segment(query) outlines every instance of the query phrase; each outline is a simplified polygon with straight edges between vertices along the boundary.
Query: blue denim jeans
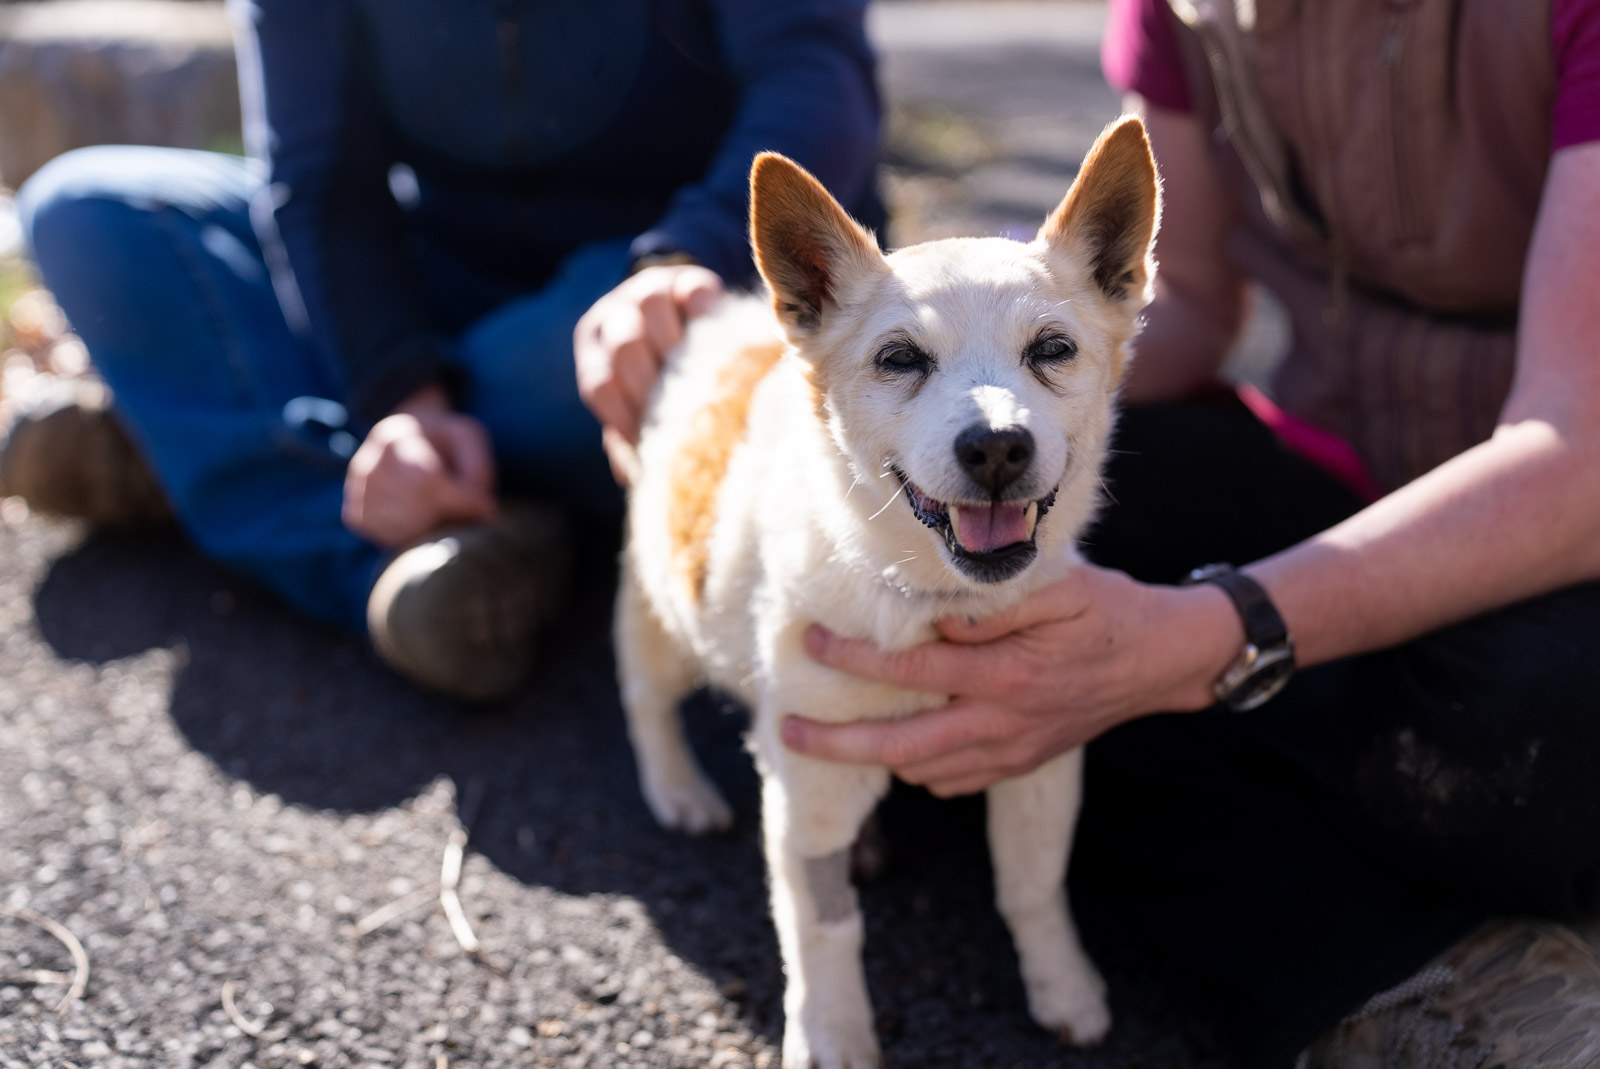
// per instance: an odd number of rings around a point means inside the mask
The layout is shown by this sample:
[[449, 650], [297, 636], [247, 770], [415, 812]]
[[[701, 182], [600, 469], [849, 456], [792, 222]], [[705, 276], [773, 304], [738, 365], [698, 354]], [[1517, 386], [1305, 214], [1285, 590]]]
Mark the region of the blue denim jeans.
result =
[[[339, 369], [284, 314], [249, 212], [263, 185], [262, 169], [242, 158], [194, 151], [118, 146], [81, 149], [56, 159], [25, 184], [17, 199], [23, 230], [40, 271], [112, 389], [123, 421], [155, 470], [187, 532], [205, 553], [256, 578], [294, 606], [320, 619], [364, 631], [366, 601], [384, 553], [346, 530], [339, 518], [346, 462], [366, 430], [346, 415]], [[628, 254], [626, 240], [587, 245], [570, 256], [543, 290], [513, 298], [464, 328], [454, 340], [464, 381], [463, 407], [486, 425], [494, 445], [502, 487], [607, 512], [621, 506], [599, 445], [599, 427], [577, 396], [570, 336], [580, 314], [624, 277]]]

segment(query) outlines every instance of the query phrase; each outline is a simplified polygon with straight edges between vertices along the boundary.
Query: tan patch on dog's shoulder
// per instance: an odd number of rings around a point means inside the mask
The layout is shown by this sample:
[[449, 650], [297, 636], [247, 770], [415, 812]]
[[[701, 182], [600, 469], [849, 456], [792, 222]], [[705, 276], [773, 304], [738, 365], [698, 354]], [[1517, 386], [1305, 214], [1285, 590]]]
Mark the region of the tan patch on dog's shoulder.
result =
[[697, 601], [704, 591], [718, 495], [734, 450], [745, 435], [751, 398], [755, 389], [786, 350], [780, 340], [745, 346], [722, 370], [711, 395], [693, 415], [685, 441], [674, 457], [670, 472], [671, 501], [668, 518], [668, 535], [672, 561]]

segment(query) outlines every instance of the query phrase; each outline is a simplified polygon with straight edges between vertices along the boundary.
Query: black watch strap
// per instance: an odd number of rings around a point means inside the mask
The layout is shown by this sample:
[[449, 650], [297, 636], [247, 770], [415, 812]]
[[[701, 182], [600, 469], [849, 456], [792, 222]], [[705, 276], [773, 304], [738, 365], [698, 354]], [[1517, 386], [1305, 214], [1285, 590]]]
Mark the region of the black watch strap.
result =
[[1247, 642], [1263, 649], [1281, 646], [1288, 640], [1288, 629], [1266, 592], [1256, 581], [1244, 573], [1229, 568], [1225, 570], [1219, 569], [1198, 579], [1220, 587], [1231, 599], [1242, 620]]
[[1285, 622], [1260, 584], [1226, 564], [1213, 564], [1194, 570], [1186, 579], [1186, 584], [1206, 583], [1217, 586], [1229, 597], [1242, 622], [1246, 643], [1240, 655], [1215, 683], [1214, 692], [1219, 702], [1236, 711], [1243, 712], [1257, 708], [1281, 691], [1295, 671], [1294, 647]]

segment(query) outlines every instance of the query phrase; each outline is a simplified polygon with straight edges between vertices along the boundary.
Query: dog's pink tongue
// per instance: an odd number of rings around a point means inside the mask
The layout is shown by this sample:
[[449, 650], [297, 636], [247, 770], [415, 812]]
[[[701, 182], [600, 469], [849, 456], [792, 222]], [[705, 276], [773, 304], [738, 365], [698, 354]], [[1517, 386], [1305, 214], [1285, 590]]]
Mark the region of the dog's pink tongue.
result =
[[986, 505], [952, 505], [957, 513], [958, 540], [970, 552], [989, 552], [1027, 539], [1025, 513], [1027, 505], [1020, 503], [995, 503]]

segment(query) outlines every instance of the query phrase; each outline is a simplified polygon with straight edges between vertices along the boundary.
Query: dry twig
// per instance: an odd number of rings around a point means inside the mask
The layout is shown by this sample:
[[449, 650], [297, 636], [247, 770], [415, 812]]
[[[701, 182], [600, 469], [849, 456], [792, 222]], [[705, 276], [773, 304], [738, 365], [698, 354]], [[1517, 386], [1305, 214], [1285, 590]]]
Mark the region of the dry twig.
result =
[[468, 836], [464, 829], [458, 828], [452, 832], [447, 840], [442, 861], [439, 898], [452, 932], [463, 951], [470, 955], [477, 955], [482, 947], [466, 917], [459, 898], [458, 889]]
[[48, 932], [66, 947], [72, 959], [74, 967], [69, 988], [54, 1010], [59, 1015], [63, 1015], [71, 1004], [82, 997], [86, 989], [90, 973], [88, 956], [80, 941], [64, 926], [52, 919], [25, 907], [12, 907], [0, 907], [0, 912]]
[[224, 983], [221, 993], [221, 1002], [224, 1012], [228, 1018], [241, 1032], [253, 1038], [261, 1035], [264, 1029], [264, 1024], [248, 1021], [237, 1008], [234, 999], [235, 982], [230, 979]]
[[465, 953], [481, 959], [481, 944], [469, 923], [461, 903], [458, 891], [466, 848], [485, 793], [485, 785], [482, 776], [472, 776], [469, 780], [459, 808], [459, 825], [448, 837], [442, 859], [439, 900], [453, 935]]
[[[448, 836], [443, 853], [437, 897], [453, 935], [463, 951], [484, 964], [489, 964], [482, 955], [482, 947], [468, 920], [460, 899], [459, 889], [467, 844], [485, 791], [483, 778], [475, 775], [469, 781], [459, 809], [459, 824]], [[355, 934], [360, 938], [382, 927], [434, 897], [434, 891], [422, 890], [405, 895], [374, 911], [356, 923]]]
[[44, 970], [27, 970], [23, 972], [0, 974], [0, 985], [12, 985], [27, 986], [34, 985], [69, 984], [73, 978], [73, 973]]
[[406, 894], [371, 912], [356, 923], [355, 932], [359, 939], [368, 935], [435, 899], [435, 891], [425, 888]]

